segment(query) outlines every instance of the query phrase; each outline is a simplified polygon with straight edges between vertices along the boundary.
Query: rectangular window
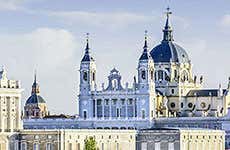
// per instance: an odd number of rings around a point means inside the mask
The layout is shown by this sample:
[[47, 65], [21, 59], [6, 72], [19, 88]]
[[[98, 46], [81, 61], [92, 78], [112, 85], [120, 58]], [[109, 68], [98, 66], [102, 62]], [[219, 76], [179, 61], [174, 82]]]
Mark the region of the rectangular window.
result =
[[24, 143], [21, 143], [21, 150], [26, 150], [27, 149], [27, 145], [26, 142], [22, 142]]
[[145, 119], [145, 110], [142, 110], [142, 119]]
[[105, 104], [108, 105], [109, 105], [109, 99], [105, 99]]
[[104, 143], [102, 143], [101, 148], [101, 150], [104, 150]]
[[129, 105], [132, 105], [133, 103], [133, 99], [129, 99], [128, 102]]
[[14, 150], [18, 150], [18, 141], [15, 141], [14, 146]]
[[69, 150], [72, 150], [72, 143], [69, 143]]
[[76, 150], [80, 150], [80, 143], [76, 143]]
[[124, 105], [125, 105], [125, 99], [121, 99], [121, 104]]
[[120, 113], [119, 108], [116, 109], [116, 113], [117, 115], [115, 116], [120, 117]]
[[46, 146], [46, 150], [52, 150], [52, 144], [51, 143], [47, 143]]
[[141, 150], [147, 150], [147, 144], [148, 143], [145, 142], [141, 143]]
[[39, 150], [39, 144], [38, 143], [34, 143], [33, 148], [33, 150]]
[[155, 150], [160, 150], [160, 142], [156, 142], [158, 143], [155, 143]]
[[168, 150], [174, 150], [174, 143], [168, 143]]
[[100, 99], [97, 100], [97, 105], [101, 105], [102, 104], [102, 100]]
[[116, 146], [116, 150], [119, 150], [119, 143], [117, 143]]
[[113, 99], [113, 105], [116, 105], [117, 103], [117, 99]]

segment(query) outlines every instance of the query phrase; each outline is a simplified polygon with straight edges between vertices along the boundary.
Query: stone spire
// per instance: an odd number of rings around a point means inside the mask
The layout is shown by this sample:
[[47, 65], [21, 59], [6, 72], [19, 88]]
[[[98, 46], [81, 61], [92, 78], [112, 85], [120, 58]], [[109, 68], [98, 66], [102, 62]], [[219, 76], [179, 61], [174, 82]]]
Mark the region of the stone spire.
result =
[[149, 58], [148, 49], [148, 45], [147, 40], [148, 36], [147, 33], [147, 29], [145, 32], [145, 39], [144, 43], [143, 52], [139, 60], [147, 60]]
[[173, 33], [172, 27], [171, 27], [169, 18], [172, 13], [170, 10], [169, 6], [167, 9], [166, 16], [166, 22], [165, 26], [163, 30], [163, 41], [173, 41], [173, 36], [172, 31]]
[[38, 84], [37, 81], [37, 74], [35, 69], [34, 76], [34, 82], [33, 82], [31, 95], [35, 94], [39, 94], [40, 93], [40, 89]]
[[82, 62], [93, 60], [93, 59], [90, 55], [89, 41], [89, 33], [87, 33], [86, 36], [86, 45], [84, 57], [83, 56]]

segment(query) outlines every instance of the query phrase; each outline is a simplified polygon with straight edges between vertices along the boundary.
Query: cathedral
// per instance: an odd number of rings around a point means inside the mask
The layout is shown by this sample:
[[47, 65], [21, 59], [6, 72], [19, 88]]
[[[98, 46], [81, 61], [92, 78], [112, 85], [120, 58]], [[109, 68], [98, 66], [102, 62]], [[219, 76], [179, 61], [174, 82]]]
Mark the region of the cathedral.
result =
[[137, 77], [134, 77], [132, 88], [127, 85], [123, 86], [120, 73], [116, 68], [112, 69], [108, 77], [108, 86], [102, 85], [100, 91], [97, 87], [96, 77], [96, 67], [95, 58], [91, 55], [89, 45], [88, 38], [86, 45], [85, 52], [80, 65], [80, 80], [79, 103], [79, 114], [81, 119], [87, 120], [91, 120], [95, 119], [111, 121], [120, 120], [135, 120], [133, 127], [137, 127], [137, 121], [144, 122], [163, 117], [218, 117], [225, 116], [228, 111], [229, 100], [230, 80], [226, 89], [219, 88], [217, 89], [206, 89], [202, 87], [203, 83], [203, 76], [199, 77], [193, 74], [191, 61], [185, 49], [175, 43], [173, 35], [173, 30], [169, 20], [171, 12], [168, 9], [166, 17], [166, 22], [163, 31], [163, 38], [160, 44], [153, 48], [148, 48], [147, 33], [145, 35], [143, 51], [138, 61], [137, 68], [138, 68]]

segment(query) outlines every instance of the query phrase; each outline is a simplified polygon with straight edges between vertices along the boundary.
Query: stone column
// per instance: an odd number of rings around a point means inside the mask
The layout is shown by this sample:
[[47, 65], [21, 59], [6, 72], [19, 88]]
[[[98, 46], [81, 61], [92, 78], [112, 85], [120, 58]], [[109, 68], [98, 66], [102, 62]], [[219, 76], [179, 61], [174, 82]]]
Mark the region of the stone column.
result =
[[102, 119], [104, 119], [104, 105], [105, 107], [104, 102], [104, 98], [102, 101]]
[[135, 103], [136, 103], [135, 99], [133, 99], [133, 118], [135, 118]]
[[97, 100], [95, 98], [95, 107], [94, 105], [95, 109], [95, 117], [97, 120]]
[[112, 99], [109, 99], [109, 117], [111, 120], [112, 116]]
[[125, 111], [125, 116], [127, 120], [128, 117], [128, 99], [125, 99], [125, 108], [126, 106]]

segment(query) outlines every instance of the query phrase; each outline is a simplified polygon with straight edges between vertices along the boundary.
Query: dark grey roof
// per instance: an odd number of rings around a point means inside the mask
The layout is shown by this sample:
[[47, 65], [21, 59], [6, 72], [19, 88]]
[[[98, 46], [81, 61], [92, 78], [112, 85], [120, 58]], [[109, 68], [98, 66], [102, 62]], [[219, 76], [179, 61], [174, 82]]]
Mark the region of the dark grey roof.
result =
[[166, 63], [170, 62], [185, 63], [190, 63], [190, 59], [189, 59], [188, 55], [184, 49], [175, 43], [171, 41], [162, 41], [161, 44], [160, 44], [153, 48], [151, 52], [150, 53], [155, 63], [161, 63], [159, 62]]
[[[219, 89], [206, 89], [204, 90], [190, 90], [187, 95], [187, 97], [205, 97], [216, 96], [214, 97], [218, 96]], [[224, 92], [221, 94], [226, 94], [227, 90], [224, 89], [222, 92]]]
[[140, 58], [138, 59], [141, 60], [148, 60], [150, 57], [151, 59], [151, 57], [148, 52], [143, 52]]
[[90, 54], [89, 42], [87, 38], [87, 45], [86, 43], [85, 53], [82, 59], [82, 62], [89, 61], [93, 60], [92, 61], [94, 60], [92, 56]]
[[35, 94], [32, 94], [28, 99], [26, 102], [26, 104], [31, 104], [42, 103], [46, 103], [44, 99], [39, 95]]
[[88, 61], [93, 61], [94, 60], [93, 57], [92, 58], [89, 54], [85, 54], [81, 61], [83, 62]]

